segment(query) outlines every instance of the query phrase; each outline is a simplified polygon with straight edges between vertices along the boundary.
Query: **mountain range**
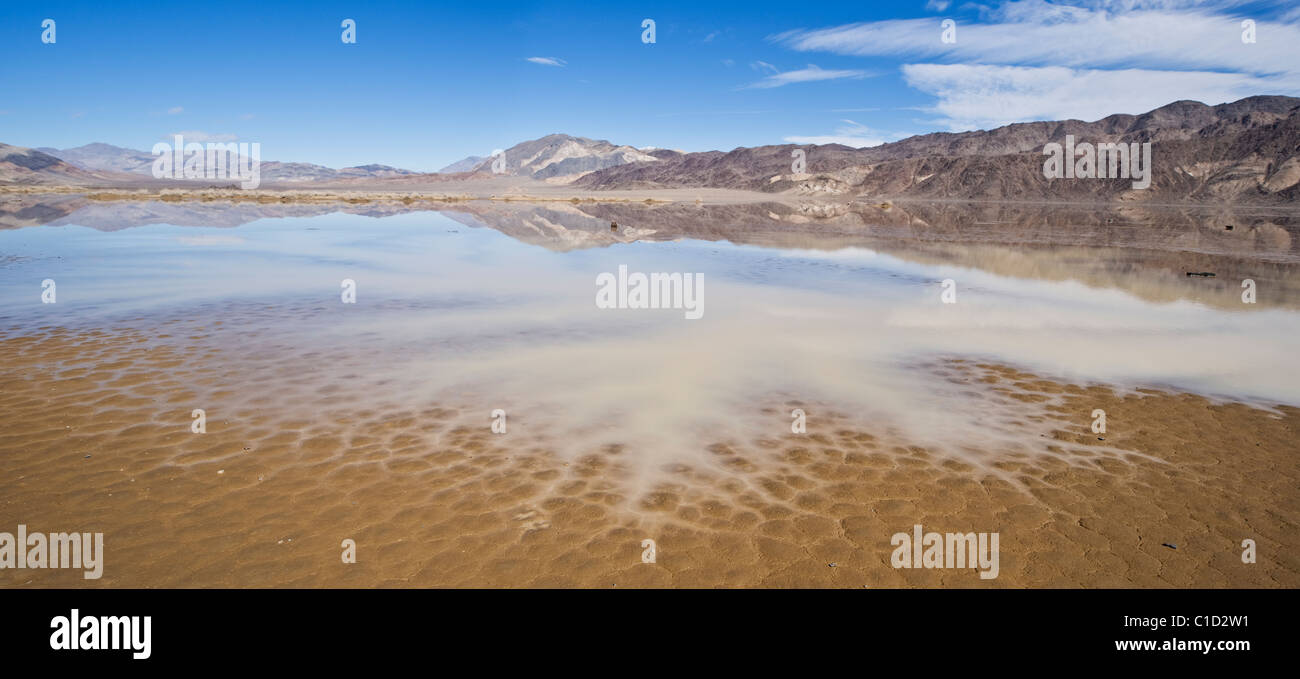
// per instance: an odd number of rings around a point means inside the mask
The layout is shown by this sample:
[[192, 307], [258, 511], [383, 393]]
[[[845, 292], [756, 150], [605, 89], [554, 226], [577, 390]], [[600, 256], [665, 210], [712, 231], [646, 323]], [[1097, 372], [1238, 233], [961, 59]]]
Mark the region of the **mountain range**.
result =
[[561, 134], [552, 134], [541, 138], [520, 143], [504, 151], [504, 163], [494, 168], [495, 157], [483, 158], [468, 171], [525, 176], [539, 180], [574, 180], [588, 173], [628, 164], [654, 162], [659, 161], [658, 157], [629, 146], [619, 146], [603, 140], [595, 140]]
[[[838, 145], [773, 145], [691, 153], [661, 149], [643, 149], [559, 133], [523, 142], [501, 152], [504, 158], [472, 156], [445, 167], [440, 173], [423, 173], [377, 164], [337, 169], [308, 163], [262, 162], [261, 173], [264, 184], [310, 187], [329, 185], [414, 187], [426, 182], [465, 182], [470, 192], [477, 181], [502, 175], [522, 181], [569, 186], [584, 191], [716, 188], [804, 197], [833, 197], [1002, 200], [1287, 203], [1300, 200], [1300, 99], [1281, 96], [1257, 96], [1214, 106], [1182, 100], [1142, 114], [1115, 114], [1093, 122], [1074, 120], [1019, 123], [988, 130], [920, 135], [864, 149]], [[117, 185], [153, 181], [151, 153], [97, 143], [69, 149], [25, 148], [0, 144], [0, 184]], [[1068, 134], [1081, 142], [1151, 143], [1153, 162], [1150, 189], [1135, 189], [1128, 180], [1050, 180], [1043, 176], [1044, 146], [1064, 142]], [[807, 162], [801, 173], [792, 166], [792, 158], [801, 149]]]
[[[730, 188], [779, 193], [1005, 200], [1230, 200], [1288, 202], [1300, 197], [1300, 99], [1281, 96], [1258, 96], [1215, 106], [1182, 100], [1140, 115], [1117, 114], [1092, 122], [1073, 120], [1013, 124], [986, 131], [925, 134], [869, 148], [856, 149], [836, 144], [817, 146], [780, 145], [686, 154], [652, 163], [627, 164], [578, 178], [574, 185], [590, 189], [694, 187]], [[1154, 176], [1150, 190], [1136, 190], [1125, 180], [1050, 181], [1043, 177], [1044, 145], [1064, 142], [1068, 134], [1083, 142], [1152, 143]], [[791, 157], [795, 148], [806, 151], [807, 173], [793, 174]]]
[[[91, 144], [65, 149], [42, 147], [33, 150], [57, 158], [78, 168], [92, 172], [142, 175], [152, 178], [152, 165], [156, 156], [151, 153], [100, 143]], [[264, 182], [316, 182], [355, 178], [379, 178], [414, 175], [419, 173], [386, 165], [375, 164], [337, 169], [311, 163], [270, 161], [261, 163], [261, 175]]]

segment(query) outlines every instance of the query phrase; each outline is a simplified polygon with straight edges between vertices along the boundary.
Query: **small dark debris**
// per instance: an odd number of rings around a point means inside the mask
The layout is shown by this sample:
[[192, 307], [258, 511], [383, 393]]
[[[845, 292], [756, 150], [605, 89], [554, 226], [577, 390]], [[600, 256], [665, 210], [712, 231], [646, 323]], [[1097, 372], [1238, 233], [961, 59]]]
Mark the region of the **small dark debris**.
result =
[[1187, 276], [1211, 277], [1215, 277], [1217, 275], [1212, 272], [1187, 272]]
[[1173, 544], [1167, 543], [1162, 543], [1162, 546], [1177, 550], [1177, 546]]
[[1225, 230], [1230, 231], [1234, 230], [1234, 226], [1230, 224], [1225, 226]]
[[84, 459], [88, 459], [92, 457], [90, 456], [92, 455], [88, 454], [84, 456]]
[[1104, 441], [1105, 439], [1104, 437], [1100, 437], [1100, 436], [1096, 438], [1100, 441]]
[[834, 568], [837, 567], [837, 563], [833, 562], [829, 563], [828, 562], [828, 567]]
[[611, 230], [617, 230], [618, 226], [617, 222], [611, 222], [611, 227], [610, 225]]

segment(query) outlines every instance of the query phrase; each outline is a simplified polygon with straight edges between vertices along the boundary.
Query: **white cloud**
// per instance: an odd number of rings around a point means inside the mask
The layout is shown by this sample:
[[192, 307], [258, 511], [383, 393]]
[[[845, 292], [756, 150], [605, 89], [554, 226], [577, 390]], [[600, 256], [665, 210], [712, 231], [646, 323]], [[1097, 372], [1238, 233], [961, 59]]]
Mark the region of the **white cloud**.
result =
[[743, 87], [740, 89], [769, 88], [780, 87], [788, 84], [850, 78], [854, 79], [867, 77], [870, 73], [860, 70], [831, 70], [823, 69], [811, 64], [805, 68], [798, 70], [772, 74], [762, 80]]
[[1212, 105], [1236, 100], [1264, 92], [1275, 92], [1284, 85], [1275, 78], [1203, 71], [1156, 71], [1141, 69], [1111, 70], [952, 64], [909, 64], [902, 67], [906, 84], [939, 99], [930, 111], [941, 116], [941, 122], [953, 130], [984, 129], [1027, 120], [1057, 120], [1073, 118], [1091, 121], [1116, 113], [1142, 113], [1178, 100], [1191, 99]]
[[856, 148], [861, 148], [877, 146], [891, 140], [899, 138], [898, 135], [884, 135], [854, 121], [845, 119], [840, 126], [835, 129], [834, 134], [815, 136], [787, 136], [782, 139], [787, 142], [798, 144], [840, 144]]
[[778, 73], [779, 69], [775, 65], [762, 61], [755, 61], [750, 64], [751, 69], [758, 71], [763, 71], [773, 73]]
[[1243, 43], [1238, 0], [1080, 0], [1076, 7], [1039, 0], [1017, 0], [992, 7], [976, 5], [980, 21], [957, 21], [956, 43], [943, 43], [939, 18], [880, 21], [782, 33], [769, 39], [798, 51], [820, 51], [849, 56], [898, 57], [910, 62], [900, 67], [907, 84], [938, 99], [930, 110], [952, 129], [987, 127], [1025, 120], [1074, 118], [1094, 120], [1116, 112], [1138, 113], [1186, 98], [1214, 104], [1258, 94], [1300, 95], [1300, 63], [1295, 50], [1300, 41], [1300, 15], [1292, 11], [1273, 21], [1256, 20], [1257, 43]]
[[568, 63], [562, 59], [554, 57], [529, 57], [525, 60], [533, 63], [543, 65], [561, 67], [565, 66]]
[[946, 62], [1093, 67], [1230, 70], [1259, 73], [1300, 70], [1294, 47], [1300, 43], [1300, 25], [1257, 21], [1258, 43], [1242, 44], [1240, 17], [1193, 11], [1150, 10], [1120, 13], [1030, 2], [1015, 2], [1004, 5], [997, 16], [1006, 19], [998, 23], [957, 23], [955, 44], [942, 43], [939, 19], [914, 19], [861, 23], [808, 31], [791, 31], [772, 38], [798, 51], [819, 51], [858, 56], [903, 56], [941, 59]]
[[180, 106], [176, 106], [168, 109], [167, 113], [170, 115], [174, 115], [182, 113], [185, 110]]

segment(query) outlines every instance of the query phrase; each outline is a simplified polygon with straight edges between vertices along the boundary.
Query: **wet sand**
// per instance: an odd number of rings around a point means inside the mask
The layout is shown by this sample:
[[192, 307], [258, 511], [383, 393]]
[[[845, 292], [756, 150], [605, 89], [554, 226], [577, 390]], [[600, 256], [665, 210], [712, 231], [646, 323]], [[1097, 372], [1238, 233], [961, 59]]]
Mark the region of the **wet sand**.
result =
[[[0, 200], [20, 200], [25, 196], [80, 196], [94, 202], [126, 202], [161, 201], [169, 203], [286, 204], [301, 205], [340, 204], [397, 204], [421, 206], [468, 201], [604, 203], [630, 203], [651, 204], [674, 203], [741, 204], [771, 201], [781, 197], [775, 194], [737, 189], [701, 188], [674, 188], [595, 190], [512, 177], [506, 178], [491, 177], [467, 179], [432, 179], [416, 183], [405, 183], [398, 180], [378, 183], [355, 182], [331, 183], [269, 183], [259, 189], [247, 190], [214, 184], [196, 186], [165, 182], [137, 182], [125, 185], [81, 186], [77, 185], [21, 185], [0, 183]], [[787, 196], [789, 200], [808, 201]]]
[[[85, 580], [74, 570], [3, 570], [2, 587], [1300, 587], [1300, 409], [1281, 406], [1273, 410], [1182, 393], [1064, 384], [1000, 365], [951, 357], [922, 366], [935, 380], [971, 389], [991, 413], [1042, 439], [1047, 455], [991, 448], [957, 456], [915, 445], [886, 423], [778, 393], [751, 393], [753, 417], [774, 423], [745, 437], [698, 435], [698, 446], [714, 464], [669, 463], [648, 487], [636, 467], [638, 449], [614, 444], [575, 452], [541, 414], [513, 409], [508, 434], [491, 433], [489, 404], [472, 393], [440, 402], [386, 401], [384, 376], [365, 371], [365, 358], [339, 362], [329, 351], [278, 344], [240, 326], [254, 311], [240, 317], [208, 316], [206, 321], [141, 319], [98, 328], [8, 327], [0, 335], [0, 531], [103, 531], [107, 559], [102, 580]], [[920, 523], [929, 532], [1000, 532], [1000, 576], [983, 581], [974, 570], [894, 569], [890, 536]], [[809, 414], [808, 434], [789, 434], [789, 411], [797, 406]], [[190, 411], [207, 407], [207, 434], [190, 433]], [[1107, 411], [1105, 441], [1089, 429], [1093, 408]], [[1241, 541], [1258, 543], [1258, 564], [1241, 563]], [[642, 539], [657, 541], [657, 563], [642, 564]], [[356, 540], [358, 563], [341, 563], [343, 539]]]
[[[68, 224], [0, 231], [0, 532], [104, 532], [104, 578], [86, 581], [79, 570], [0, 570], [2, 587], [1188, 587], [1294, 587], [1300, 584], [1300, 448], [1293, 340], [1298, 331], [1290, 222], [1261, 215], [1222, 235], [1219, 217], [1119, 228], [1102, 218], [988, 226], [982, 213], [949, 228], [897, 212], [844, 214], [844, 227], [790, 225], [795, 213], [724, 209], [716, 220], [685, 222], [680, 209], [497, 209], [497, 204], [444, 215], [418, 212], [369, 221], [350, 214], [204, 213], [200, 222], [239, 229], [169, 226], [173, 211], [96, 212], [84, 227], [66, 210], [30, 206], [12, 213], [21, 223], [67, 213]], [[643, 271], [698, 271], [709, 280], [705, 319], [684, 321], [681, 310], [609, 310], [592, 307], [592, 279], [623, 264]], [[890, 537], [919, 524], [928, 532], [1000, 533], [999, 576], [986, 581], [973, 569], [894, 569]], [[1065, 252], [1091, 279], [1054, 262], [1005, 258], [1071, 235], [1117, 247]], [[1157, 245], [1165, 234], [1196, 234], [1157, 256], [1119, 257], [1113, 250]], [[1184, 279], [1212, 251], [1224, 285]], [[1233, 276], [1260, 282], [1260, 305], [1243, 304]], [[940, 280], [959, 280], [960, 304], [940, 303]], [[358, 304], [340, 304], [340, 279], [359, 281]], [[58, 280], [58, 304], [40, 302], [45, 278]], [[508, 433], [493, 434], [491, 411], [508, 412]], [[807, 434], [790, 432], [795, 407], [807, 412]], [[207, 433], [190, 433], [194, 408], [207, 412]], [[358, 563], [342, 564], [343, 540], [356, 540]], [[1241, 563], [1244, 539], [1257, 542], [1258, 563]], [[1098, 408], [1108, 413], [1104, 437], [1088, 429]], [[645, 538], [657, 542], [657, 563], [641, 563]], [[917, 241], [889, 255], [894, 232]]]

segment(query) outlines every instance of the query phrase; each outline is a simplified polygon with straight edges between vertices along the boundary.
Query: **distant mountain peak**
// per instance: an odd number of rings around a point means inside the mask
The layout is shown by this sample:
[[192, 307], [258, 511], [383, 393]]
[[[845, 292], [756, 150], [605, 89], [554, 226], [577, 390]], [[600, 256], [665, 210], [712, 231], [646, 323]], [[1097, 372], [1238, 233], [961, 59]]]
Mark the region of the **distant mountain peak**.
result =
[[0, 181], [22, 184], [58, 184], [75, 183], [96, 179], [97, 175], [74, 166], [51, 154], [39, 150], [0, 143]]
[[[99, 172], [125, 173], [152, 177], [152, 168], [155, 157], [152, 153], [121, 147], [101, 142], [94, 142], [80, 146], [66, 149], [43, 148], [39, 150], [86, 171]], [[374, 178], [419, 174], [415, 172], [382, 164], [373, 164], [337, 169], [311, 163], [268, 161], [262, 161], [262, 181], [279, 182], [327, 181], [334, 179]]]
[[504, 172], [497, 172], [494, 168], [497, 159], [491, 157], [482, 159], [468, 170], [474, 172], [500, 173], [529, 177], [540, 180], [571, 179], [592, 172], [629, 163], [658, 161], [657, 157], [627, 145], [617, 145], [605, 140], [597, 140], [560, 133], [553, 133], [539, 138], [522, 142], [504, 150]]

